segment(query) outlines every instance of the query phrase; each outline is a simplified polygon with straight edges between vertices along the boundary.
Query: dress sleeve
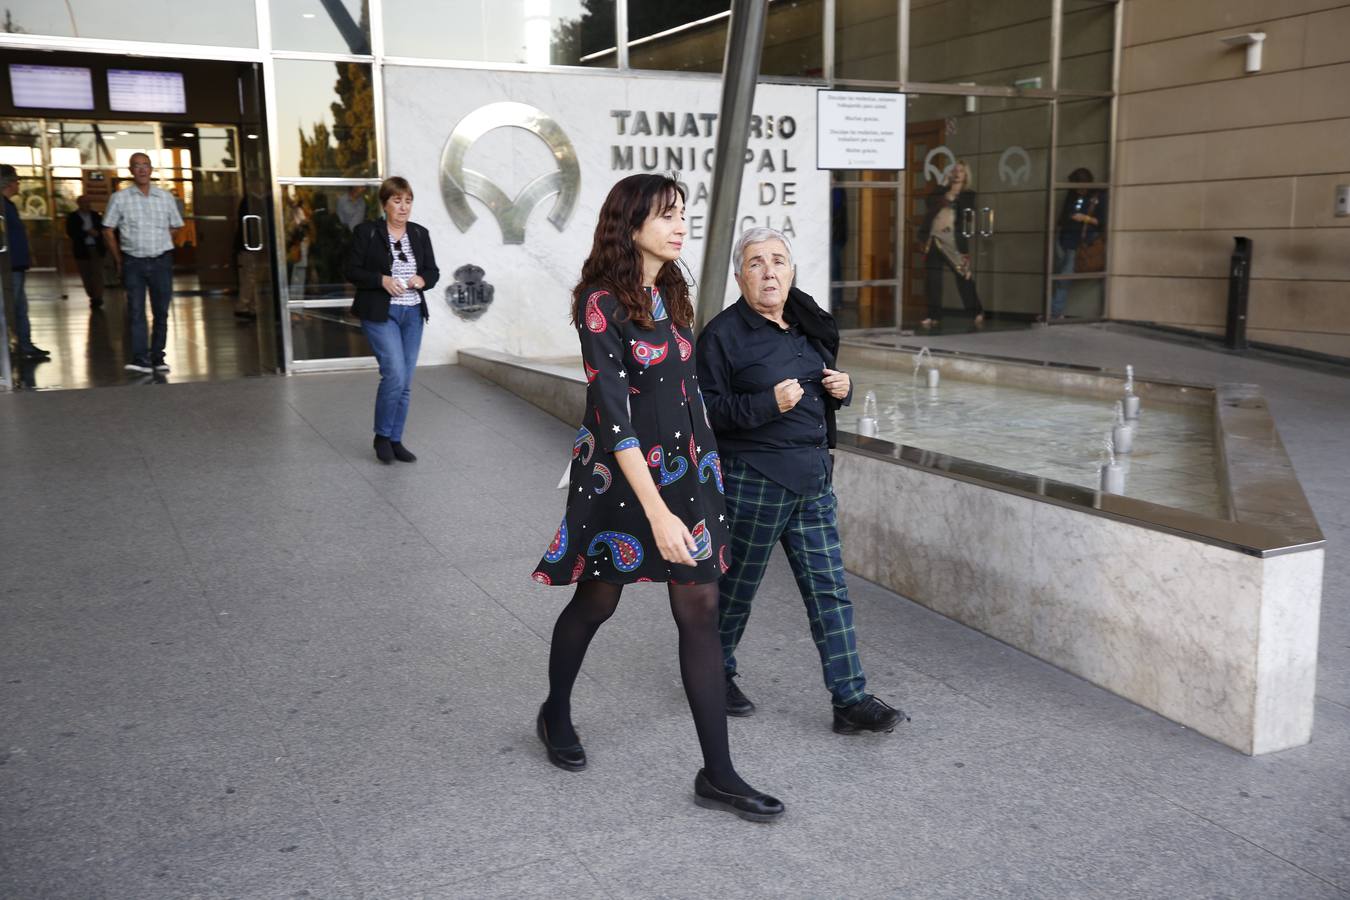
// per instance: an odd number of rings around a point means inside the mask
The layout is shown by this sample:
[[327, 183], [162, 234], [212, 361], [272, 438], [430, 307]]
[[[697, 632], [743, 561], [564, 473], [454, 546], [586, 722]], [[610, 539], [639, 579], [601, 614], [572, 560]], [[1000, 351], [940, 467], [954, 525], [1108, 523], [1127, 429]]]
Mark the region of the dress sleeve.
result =
[[618, 301], [608, 291], [594, 291], [588, 295], [584, 305], [582, 321], [578, 327], [586, 376], [588, 381], [586, 427], [592, 429], [601, 447], [607, 451], [635, 448], [641, 450], [641, 446], [631, 422], [629, 407], [629, 381], [624, 362], [626, 349], [617, 317]]

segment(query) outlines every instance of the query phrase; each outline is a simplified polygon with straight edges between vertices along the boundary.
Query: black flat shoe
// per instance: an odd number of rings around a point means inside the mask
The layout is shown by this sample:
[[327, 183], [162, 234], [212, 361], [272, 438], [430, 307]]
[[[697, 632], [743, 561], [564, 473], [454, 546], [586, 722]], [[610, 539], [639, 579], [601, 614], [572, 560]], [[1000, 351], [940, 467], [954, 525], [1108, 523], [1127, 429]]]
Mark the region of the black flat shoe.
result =
[[393, 463], [395, 456], [390, 440], [386, 437], [377, 434], [374, 439], [374, 447], [377, 457], [381, 463], [388, 465]]
[[726, 680], [726, 709], [727, 715], [735, 717], [747, 717], [752, 715], [756, 709], [755, 705], [739, 688], [734, 681], [735, 673], [728, 673]]
[[544, 712], [542, 704], [535, 724], [538, 736], [545, 748], [549, 761], [556, 766], [567, 771], [583, 771], [587, 766], [587, 761], [584, 749], [580, 743], [565, 747], [559, 748], [552, 745], [549, 739], [544, 719]]
[[762, 793], [736, 794], [722, 790], [711, 783], [704, 770], [700, 769], [695, 780], [695, 804], [703, 808], [723, 810], [730, 812], [747, 821], [760, 822], [771, 822], [781, 817], [785, 811], [785, 805], [775, 797]]
[[417, 457], [400, 442], [391, 442], [390, 445], [395, 459], [401, 462], [410, 463], [416, 461]]

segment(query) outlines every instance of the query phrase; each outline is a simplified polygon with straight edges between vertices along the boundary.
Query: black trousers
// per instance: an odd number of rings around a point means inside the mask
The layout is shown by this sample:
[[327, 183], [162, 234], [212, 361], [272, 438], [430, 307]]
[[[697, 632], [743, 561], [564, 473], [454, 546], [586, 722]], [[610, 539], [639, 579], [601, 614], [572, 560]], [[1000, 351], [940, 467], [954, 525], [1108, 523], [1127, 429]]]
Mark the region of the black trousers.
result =
[[961, 276], [953, 265], [937, 247], [933, 245], [926, 256], [925, 267], [927, 306], [927, 319], [937, 319], [941, 317], [944, 270], [953, 272], [963, 307], [970, 313], [979, 314], [983, 312], [973, 278], [968, 279]]

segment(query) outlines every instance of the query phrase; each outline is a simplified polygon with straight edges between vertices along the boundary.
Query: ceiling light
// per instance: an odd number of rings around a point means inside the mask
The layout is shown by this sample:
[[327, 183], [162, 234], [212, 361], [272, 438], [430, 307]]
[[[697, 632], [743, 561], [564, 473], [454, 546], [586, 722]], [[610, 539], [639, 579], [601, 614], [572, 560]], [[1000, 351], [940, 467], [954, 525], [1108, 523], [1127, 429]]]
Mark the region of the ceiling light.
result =
[[192, 132], [184, 132], [180, 135], [183, 137], [194, 137], [196, 133]]
[[253, 133], [246, 134], [246, 138], [252, 140], [257, 140], [259, 136]]
[[316, 18], [316, 14], [312, 13], [303, 13], [301, 17], [308, 19], [312, 19]]
[[129, 131], [118, 131], [115, 133], [119, 136], [125, 136], [129, 135]]

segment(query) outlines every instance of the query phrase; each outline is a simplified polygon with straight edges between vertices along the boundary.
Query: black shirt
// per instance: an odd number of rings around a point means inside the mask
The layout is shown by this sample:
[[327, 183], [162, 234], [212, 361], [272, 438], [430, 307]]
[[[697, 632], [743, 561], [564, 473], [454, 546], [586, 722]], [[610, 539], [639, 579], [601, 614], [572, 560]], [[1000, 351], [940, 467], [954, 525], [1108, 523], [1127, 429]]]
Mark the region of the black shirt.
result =
[[[712, 320], [699, 336], [697, 358], [700, 386], [721, 455], [729, 462], [738, 459], [792, 492], [805, 496], [818, 496], [829, 484], [830, 462], [827, 442], [826, 409], [833, 402], [821, 384], [825, 360], [799, 328], [793, 325], [784, 330], [756, 312], [743, 297]], [[797, 378], [804, 392], [799, 402], [788, 412], [780, 414], [773, 386], [787, 378]]]

